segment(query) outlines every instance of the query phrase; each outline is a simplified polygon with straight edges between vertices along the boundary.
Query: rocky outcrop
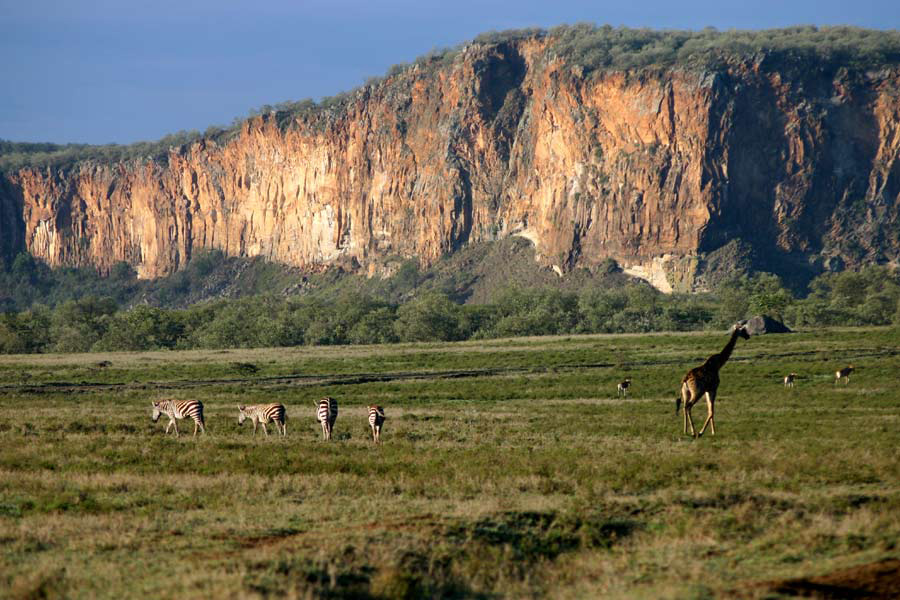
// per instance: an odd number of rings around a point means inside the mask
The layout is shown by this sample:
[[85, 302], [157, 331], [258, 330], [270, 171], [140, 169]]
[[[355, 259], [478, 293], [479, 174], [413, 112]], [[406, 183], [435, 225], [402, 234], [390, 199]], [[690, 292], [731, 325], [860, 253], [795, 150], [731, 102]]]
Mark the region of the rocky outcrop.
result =
[[758, 268], [787, 273], [899, 260], [900, 249], [900, 69], [823, 68], [814, 64], [786, 69], [762, 56], [713, 69], [676, 68], [584, 73], [550, 51], [547, 38], [469, 45], [448, 64], [419, 65], [352, 94], [339, 109], [289, 115], [271, 113], [249, 120], [229, 139], [205, 139], [170, 151], [167, 161], [83, 162], [65, 169], [28, 168], [7, 174], [0, 190], [0, 251], [27, 250], [53, 265], [93, 265], [105, 272], [119, 260], [133, 264], [141, 277], [160, 277], [180, 268], [199, 248], [216, 248], [234, 256], [262, 256], [302, 268], [342, 263], [376, 275], [387, 257], [417, 257], [425, 264], [468, 243], [519, 235], [533, 241], [540, 261], [562, 273], [577, 266], [593, 267], [610, 257], [663, 290], [691, 290], [703, 284], [704, 257], [735, 241], [752, 249]]

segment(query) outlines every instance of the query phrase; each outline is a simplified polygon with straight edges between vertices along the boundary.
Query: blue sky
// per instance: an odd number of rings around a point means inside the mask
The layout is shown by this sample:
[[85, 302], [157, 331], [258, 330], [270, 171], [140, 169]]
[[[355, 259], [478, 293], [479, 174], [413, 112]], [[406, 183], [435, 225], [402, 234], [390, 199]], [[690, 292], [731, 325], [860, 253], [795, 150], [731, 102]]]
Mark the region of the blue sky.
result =
[[354, 88], [371, 76], [383, 74], [392, 64], [410, 61], [436, 47], [455, 46], [485, 31], [580, 22], [654, 28], [699, 29], [705, 27], [755, 29], [803, 24], [830, 25], [844, 24], [883, 29], [900, 29], [900, 4], [897, 0], [815, 1], [811, 0], [738, 2], [699, 0], [636, 0], [615, 2], [567, 0], [459, 0], [443, 2], [428, 0], [308, 0], [304, 1], [184, 0], [0, 0], [0, 138], [18, 141], [121, 143], [157, 139], [168, 133], [228, 123], [262, 105], [311, 97], [316, 99]]

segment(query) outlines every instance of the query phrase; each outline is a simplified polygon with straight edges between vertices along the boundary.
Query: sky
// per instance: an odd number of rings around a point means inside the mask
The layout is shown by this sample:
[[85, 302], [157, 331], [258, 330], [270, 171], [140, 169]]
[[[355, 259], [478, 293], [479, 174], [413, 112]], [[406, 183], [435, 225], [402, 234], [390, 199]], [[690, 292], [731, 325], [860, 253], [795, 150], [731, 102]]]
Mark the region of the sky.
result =
[[432, 49], [459, 45], [486, 31], [588, 22], [660, 29], [762, 29], [802, 24], [851, 25], [882, 29], [900, 29], [900, 0], [764, 0], [736, 2], [725, 0], [451, 0], [254, 0], [0, 0], [0, 139], [35, 142], [120, 143], [155, 140], [180, 130], [204, 130], [211, 125], [226, 125], [265, 104], [328, 96], [355, 88], [373, 76], [383, 75], [392, 64], [410, 62]]

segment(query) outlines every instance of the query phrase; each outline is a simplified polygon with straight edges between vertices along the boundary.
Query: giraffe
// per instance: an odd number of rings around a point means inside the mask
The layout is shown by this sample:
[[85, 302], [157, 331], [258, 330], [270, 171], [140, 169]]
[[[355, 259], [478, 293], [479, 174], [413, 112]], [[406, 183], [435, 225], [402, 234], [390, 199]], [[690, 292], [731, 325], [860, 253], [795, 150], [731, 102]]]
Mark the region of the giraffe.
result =
[[[749, 339], [749, 334], [743, 326], [735, 325], [732, 329], [731, 337], [721, 352], [711, 356], [700, 366], [689, 370], [682, 380], [681, 397], [676, 399], [676, 414], [684, 403], [684, 433], [688, 435], [688, 427], [690, 427], [690, 434], [694, 437], [702, 436], [707, 426], [711, 426], [712, 435], [715, 435], [714, 413], [714, 406], [717, 390], [720, 382], [719, 371], [729, 358], [736, 344], [738, 337]], [[707, 399], [708, 411], [708, 416], [699, 433], [695, 432], [690, 409], [705, 395]]]

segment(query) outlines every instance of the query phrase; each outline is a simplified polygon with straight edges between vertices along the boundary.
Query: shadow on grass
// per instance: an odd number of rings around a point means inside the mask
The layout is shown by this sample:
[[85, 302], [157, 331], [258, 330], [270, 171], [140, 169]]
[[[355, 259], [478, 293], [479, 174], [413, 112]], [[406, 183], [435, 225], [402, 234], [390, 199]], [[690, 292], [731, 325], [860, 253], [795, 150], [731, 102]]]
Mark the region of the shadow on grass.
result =
[[[244, 582], [247, 591], [265, 596], [281, 596], [293, 591], [299, 595], [322, 598], [364, 598], [397, 599], [428, 597], [435, 598], [491, 598], [503, 595], [500, 588], [512, 581], [531, 587], [538, 585], [531, 576], [534, 569], [567, 553], [587, 549], [608, 549], [640, 528], [641, 524], [634, 521], [606, 518], [601, 515], [572, 516], [549, 512], [503, 512], [473, 520], [463, 519], [435, 522], [420, 522], [412, 537], [397, 538], [389, 535], [391, 527], [385, 524], [360, 546], [348, 545], [326, 557], [311, 558], [306, 555], [249, 563]], [[547, 590], [533, 589], [539, 595]]]

